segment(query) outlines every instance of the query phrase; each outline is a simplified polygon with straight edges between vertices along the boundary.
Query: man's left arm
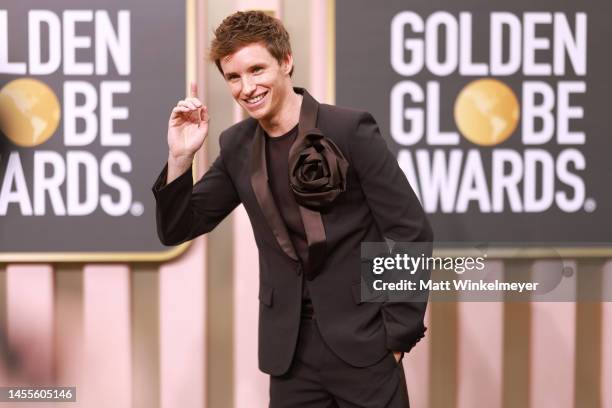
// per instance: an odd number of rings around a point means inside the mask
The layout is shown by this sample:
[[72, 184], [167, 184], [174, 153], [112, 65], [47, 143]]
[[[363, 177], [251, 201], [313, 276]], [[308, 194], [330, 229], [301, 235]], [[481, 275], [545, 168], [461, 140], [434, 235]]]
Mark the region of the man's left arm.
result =
[[[350, 164], [357, 174], [368, 205], [383, 236], [396, 242], [433, 242], [433, 232], [418, 198], [410, 186], [405, 175], [399, 166], [396, 159], [389, 150], [372, 115], [364, 112], [360, 117], [358, 125], [349, 143]], [[385, 302], [381, 308], [387, 335], [387, 346], [388, 350], [408, 352], [423, 336], [426, 329], [423, 323], [427, 302]]]

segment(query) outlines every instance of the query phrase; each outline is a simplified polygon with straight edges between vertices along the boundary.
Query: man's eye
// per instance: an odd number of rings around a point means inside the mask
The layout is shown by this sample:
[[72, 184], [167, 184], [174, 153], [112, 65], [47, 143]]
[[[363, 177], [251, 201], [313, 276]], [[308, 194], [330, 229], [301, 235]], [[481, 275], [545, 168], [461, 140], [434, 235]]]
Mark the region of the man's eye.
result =
[[263, 69], [262, 67], [256, 67], [253, 69], [253, 73], [258, 73], [264, 70]]

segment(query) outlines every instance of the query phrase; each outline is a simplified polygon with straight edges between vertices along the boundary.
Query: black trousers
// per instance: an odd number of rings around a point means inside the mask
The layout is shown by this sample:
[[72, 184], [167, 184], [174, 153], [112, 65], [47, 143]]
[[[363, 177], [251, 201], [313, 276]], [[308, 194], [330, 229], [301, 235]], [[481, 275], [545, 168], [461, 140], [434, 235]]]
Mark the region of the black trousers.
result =
[[383, 359], [371, 366], [360, 368], [354, 367], [341, 360], [327, 345], [321, 336], [315, 319], [302, 319], [297, 349], [290, 370], [283, 376], [270, 376], [270, 408], [409, 408], [409, 404], [404, 371], [401, 361], [397, 363], [391, 351]]

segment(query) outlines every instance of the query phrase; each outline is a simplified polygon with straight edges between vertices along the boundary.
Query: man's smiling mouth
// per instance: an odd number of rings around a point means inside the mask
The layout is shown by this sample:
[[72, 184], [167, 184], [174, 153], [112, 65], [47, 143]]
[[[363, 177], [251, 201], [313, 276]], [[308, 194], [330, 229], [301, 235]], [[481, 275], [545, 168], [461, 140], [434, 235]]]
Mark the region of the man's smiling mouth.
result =
[[248, 99], [244, 99], [247, 104], [254, 104], [258, 102], [264, 98], [267, 95], [268, 91], [265, 92], [260, 94], [254, 97]]

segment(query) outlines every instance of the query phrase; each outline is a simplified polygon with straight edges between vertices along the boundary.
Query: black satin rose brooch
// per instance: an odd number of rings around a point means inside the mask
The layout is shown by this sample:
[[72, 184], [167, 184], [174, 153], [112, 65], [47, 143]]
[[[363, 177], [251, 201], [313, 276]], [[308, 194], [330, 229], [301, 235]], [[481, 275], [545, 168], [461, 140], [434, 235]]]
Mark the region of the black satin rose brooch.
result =
[[289, 172], [290, 184], [298, 204], [316, 211], [320, 211], [329, 207], [340, 194], [346, 190], [346, 177], [349, 164], [340, 150], [333, 141], [325, 137], [319, 129], [315, 128], [306, 132], [304, 137], [298, 138], [293, 145], [289, 153]]

